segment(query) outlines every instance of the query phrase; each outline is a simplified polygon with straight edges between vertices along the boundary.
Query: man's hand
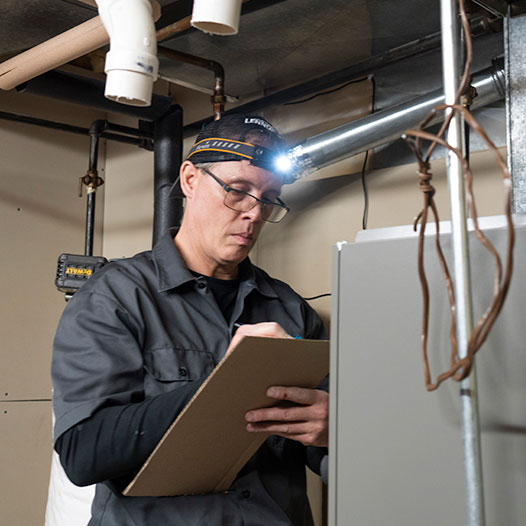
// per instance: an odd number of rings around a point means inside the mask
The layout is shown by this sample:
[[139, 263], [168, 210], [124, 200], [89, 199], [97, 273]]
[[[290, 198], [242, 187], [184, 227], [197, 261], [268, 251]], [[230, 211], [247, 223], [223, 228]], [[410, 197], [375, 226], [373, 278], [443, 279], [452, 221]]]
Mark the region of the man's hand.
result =
[[262, 322], [255, 324], [246, 324], [239, 327], [231, 341], [227, 350], [227, 354], [238, 344], [242, 337], [249, 336], [275, 338], [291, 338], [279, 324], [275, 322]]
[[248, 423], [246, 429], [251, 432], [267, 432], [298, 441], [305, 445], [310, 445], [324, 447], [328, 447], [328, 418], [329, 394], [320, 390], [294, 387], [288, 387], [272, 386], [267, 391], [267, 396], [274, 399], [295, 403], [291, 406], [277, 406], [248, 411], [245, 415], [245, 419]]

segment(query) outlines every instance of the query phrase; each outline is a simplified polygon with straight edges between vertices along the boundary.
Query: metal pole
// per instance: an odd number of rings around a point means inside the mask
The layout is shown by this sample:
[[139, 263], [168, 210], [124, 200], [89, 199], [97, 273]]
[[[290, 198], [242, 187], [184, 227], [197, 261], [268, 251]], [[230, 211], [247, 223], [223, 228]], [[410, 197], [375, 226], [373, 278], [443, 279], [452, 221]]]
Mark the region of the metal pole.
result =
[[[457, 327], [458, 353], [460, 358], [467, 356], [467, 345], [472, 329], [471, 289], [465, 197], [462, 165], [456, 155], [449, 151], [447, 158], [447, 168], [450, 196], [454, 266], [454, 280], [457, 311]], [[483, 488], [480, 446], [480, 436], [475, 372], [473, 367], [472, 374], [462, 382], [460, 390], [465, 467], [468, 526], [485, 526], [484, 512]], [[448, 105], [454, 103], [459, 83], [459, 63], [460, 59], [459, 28], [457, 21], [458, 6], [456, 0], [441, 0], [442, 57], [445, 100]], [[452, 120], [448, 132], [447, 140], [453, 147], [465, 149], [463, 138], [463, 118], [457, 114]]]

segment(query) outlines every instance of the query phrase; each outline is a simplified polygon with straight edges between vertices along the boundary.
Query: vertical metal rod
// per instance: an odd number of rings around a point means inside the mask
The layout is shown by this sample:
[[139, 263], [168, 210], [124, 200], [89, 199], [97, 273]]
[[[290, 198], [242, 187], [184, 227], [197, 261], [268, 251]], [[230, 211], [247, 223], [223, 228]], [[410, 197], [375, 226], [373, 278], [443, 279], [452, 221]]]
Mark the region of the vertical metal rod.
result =
[[[447, 168], [450, 197], [454, 265], [455, 293], [457, 308], [457, 333], [459, 358], [464, 358], [467, 353], [467, 345], [472, 329], [471, 290], [465, 196], [462, 166], [459, 159], [450, 151], [447, 157]], [[465, 467], [468, 526], [481, 526], [485, 524], [478, 410], [475, 373], [473, 368], [472, 374], [461, 383], [461, 406]], [[459, 26], [457, 22], [458, 5], [456, 0], [441, 0], [442, 57], [445, 100], [448, 105], [454, 103], [460, 77], [459, 72], [460, 51], [459, 42]], [[454, 147], [465, 149], [463, 137], [463, 118], [457, 115], [453, 119], [449, 128], [447, 140]]]

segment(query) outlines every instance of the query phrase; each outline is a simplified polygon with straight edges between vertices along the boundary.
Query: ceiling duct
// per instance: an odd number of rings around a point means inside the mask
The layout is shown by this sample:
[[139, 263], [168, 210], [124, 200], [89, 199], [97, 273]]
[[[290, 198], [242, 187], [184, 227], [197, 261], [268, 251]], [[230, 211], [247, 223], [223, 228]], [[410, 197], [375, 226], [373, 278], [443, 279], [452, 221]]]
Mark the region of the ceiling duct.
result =
[[[444, 91], [440, 89], [428, 94], [374, 114], [320, 134], [303, 141], [289, 150], [288, 155], [299, 177], [303, 177], [314, 171], [343, 159], [400, 138], [404, 131], [417, 126], [433, 108], [444, 103]], [[503, 99], [505, 95], [505, 79], [502, 61], [498, 60], [494, 65], [479, 72], [473, 76], [471, 85], [478, 91], [471, 107], [475, 109]], [[429, 125], [434, 124], [444, 119], [441, 111]]]

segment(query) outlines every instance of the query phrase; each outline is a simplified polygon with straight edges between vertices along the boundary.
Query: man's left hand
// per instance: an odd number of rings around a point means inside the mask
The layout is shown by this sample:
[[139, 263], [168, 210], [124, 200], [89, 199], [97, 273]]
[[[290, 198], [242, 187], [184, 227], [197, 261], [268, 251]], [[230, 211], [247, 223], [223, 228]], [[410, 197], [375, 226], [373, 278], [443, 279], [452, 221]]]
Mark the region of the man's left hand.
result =
[[267, 391], [267, 397], [294, 403], [290, 406], [276, 406], [248, 411], [245, 415], [245, 419], [248, 423], [246, 429], [251, 432], [266, 432], [298, 441], [305, 445], [327, 447], [328, 443], [328, 418], [329, 394], [322, 390], [294, 387], [272, 386]]

